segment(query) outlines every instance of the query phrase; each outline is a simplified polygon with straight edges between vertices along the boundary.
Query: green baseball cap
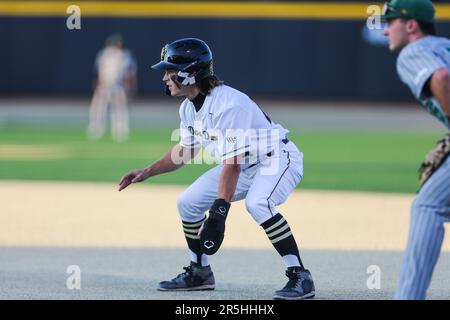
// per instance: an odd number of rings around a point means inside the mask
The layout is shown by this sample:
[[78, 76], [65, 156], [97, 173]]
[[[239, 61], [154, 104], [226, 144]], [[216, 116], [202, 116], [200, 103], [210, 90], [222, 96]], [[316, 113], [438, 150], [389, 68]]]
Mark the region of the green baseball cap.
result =
[[392, 0], [389, 2], [385, 3], [384, 9], [382, 17], [385, 21], [398, 18], [409, 19], [414, 19], [418, 21], [433, 24], [436, 22], [435, 17], [435, 9], [433, 3], [429, 0]]

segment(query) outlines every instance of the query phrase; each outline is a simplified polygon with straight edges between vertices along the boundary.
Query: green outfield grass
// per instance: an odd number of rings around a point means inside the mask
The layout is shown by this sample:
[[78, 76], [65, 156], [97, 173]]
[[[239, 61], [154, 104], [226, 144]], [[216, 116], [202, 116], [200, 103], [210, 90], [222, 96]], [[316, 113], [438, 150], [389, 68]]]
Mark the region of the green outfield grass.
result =
[[[116, 184], [122, 175], [131, 169], [145, 166], [158, 158], [166, 152], [174, 142], [170, 141], [171, 129], [134, 129], [128, 142], [121, 144], [113, 143], [108, 135], [97, 143], [86, 139], [84, 127], [70, 126], [29, 126], [8, 124], [0, 127], [0, 179], [29, 180], [88, 181], [102, 181]], [[417, 189], [417, 169], [425, 154], [441, 136], [434, 133], [342, 132], [294, 132], [289, 136], [304, 153], [304, 178], [299, 187], [307, 189], [349, 190], [364, 191], [414, 193]], [[147, 183], [189, 184], [211, 166], [205, 165], [187, 165], [176, 172], [153, 178]], [[34, 156], [33, 145], [38, 150], [47, 150], [48, 156], [44, 155]]]

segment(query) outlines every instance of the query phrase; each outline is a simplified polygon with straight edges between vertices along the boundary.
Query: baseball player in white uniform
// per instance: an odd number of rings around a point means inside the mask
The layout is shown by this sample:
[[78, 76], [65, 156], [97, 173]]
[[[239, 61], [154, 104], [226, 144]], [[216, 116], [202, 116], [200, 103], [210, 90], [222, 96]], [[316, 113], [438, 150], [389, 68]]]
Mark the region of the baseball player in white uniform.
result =
[[[384, 32], [389, 38], [390, 51], [399, 52], [397, 63], [397, 71], [402, 81], [408, 86], [415, 97], [428, 112], [439, 120], [446, 128], [450, 129], [450, 39], [435, 36], [435, 10], [431, 0], [393, 0], [385, 6], [384, 18], [389, 22]], [[450, 137], [448, 133], [433, 151], [429, 153], [421, 168], [421, 187], [412, 205], [409, 235], [396, 291], [395, 298], [413, 300], [424, 299], [431, 280], [433, 271], [438, 259], [444, 235], [444, 223], [450, 221]]]
[[93, 139], [98, 139], [102, 137], [106, 130], [108, 112], [108, 106], [111, 106], [111, 132], [113, 140], [117, 142], [122, 142], [127, 140], [129, 132], [129, 117], [127, 107], [127, 95], [136, 88], [136, 64], [130, 52], [122, 48], [122, 38], [116, 34], [108, 38], [106, 42], [106, 47], [99, 52], [96, 59], [95, 66], [97, 77], [95, 91], [91, 102], [90, 113], [90, 120], [88, 130], [89, 137]]
[[219, 163], [201, 176], [178, 197], [178, 208], [184, 232], [191, 255], [191, 262], [184, 272], [171, 280], [158, 283], [158, 290], [165, 291], [188, 290], [213, 290], [215, 286], [214, 276], [208, 261], [208, 256], [217, 252], [223, 240], [226, 218], [232, 202], [245, 199], [246, 208], [256, 222], [263, 228], [272, 244], [281, 256], [287, 268], [286, 274], [289, 280], [283, 288], [275, 292], [273, 298], [291, 300], [311, 298], [315, 296], [315, 288], [310, 272], [306, 270], [301, 260], [295, 239], [287, 221], [277, 210], [277, 206], [285, 201], [301, 180], [303, 175], [303, 155], [287, 137], [288, 131], [274, 122], [244, 93], [223, 84], [213, 72], [213, 60], [211, 50], [204, 41], [192, 37], [178, 40], [163, 47], [160, 62], [151, 67], [165, 72], [163, 79], [166, 86], [166, 93], [172, 96], [182, 96], [186, 98], [180, 105], [180, 141], [163, 157], [146, 168], [135, 170], [123, 176], [119, 184], [119, 192], [131, 184], [143, 181], [150, 177], [175, 170], [193, 159], [203, 147]]

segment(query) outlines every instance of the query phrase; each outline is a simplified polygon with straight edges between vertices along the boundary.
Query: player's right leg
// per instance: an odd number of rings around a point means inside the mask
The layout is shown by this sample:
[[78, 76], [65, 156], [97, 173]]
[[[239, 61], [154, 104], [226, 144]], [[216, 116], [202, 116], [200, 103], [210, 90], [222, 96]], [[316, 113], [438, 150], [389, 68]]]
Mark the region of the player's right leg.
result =
[[425, 299], [427, 290], [429, 286], [434, 268], [439, 257], [444, 234], [444, 223], [450, 221], [450, 156], [441, 167], [432, 176], [425, 184], [417, 196], [412, 206], [410, 226], [407, 246], [404, 255], [399, 279], [394, 298], [402, 300], [418, 300]]
[[[184, 267], [185, 271], [170, 281], [164, 281], [158, 284], [158, 290], [165, 291], [213, 290], [215, 286], [215, 282], [213, 273], [210, 268], [207, 255], [202, 253], [200, 239], [198, 232], [203, 222], [206, 218], [205, 213], [211, 206], [217, 197], [218, 187], [222, 165], [218, 165], [205, 173], [201, 176], [180, 195], [177, 202], [179, 212], [182, 222], [183, 229], [190, 253], [191, 261], [189, 267]], [[243, 179], [239, 179], [237, 186], [235, 195], [232, 201], [235, 201], [244, 198], [248, 187], [243, 181]]]

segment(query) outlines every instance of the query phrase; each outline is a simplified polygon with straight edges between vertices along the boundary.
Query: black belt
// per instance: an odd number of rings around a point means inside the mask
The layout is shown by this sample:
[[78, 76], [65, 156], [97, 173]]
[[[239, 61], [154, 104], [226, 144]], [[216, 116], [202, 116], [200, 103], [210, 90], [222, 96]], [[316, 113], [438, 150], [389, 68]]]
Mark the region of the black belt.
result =
[[[290, 139], [286, 138], [282, 140], [281, 141], [285, 144], [286, 144], [290, 141], [288, 140]], [[274, 151], [272, 151], [266, 154], [267, 157], [271, 157], [274, 153]], [[253, 164], [246, 169], [248, 169], [256, 165], [258, 163], [255, 163]], [[244, 155], [244, 156], [248, 156], [250, 153], [247, 151]]]
[[[281, 141], [285, 144], [286, 144], [290, 141], [288, 140], [290, 139], [286, 138], [282, 140]], [[274, 151], [272, 151], [268, 153], [265, 155], [269, 157], [273, 155]], [[250, 155], [250, 151], [249, 153], [248, 151], [244, 153], [244, 157], [248, 156]]]

